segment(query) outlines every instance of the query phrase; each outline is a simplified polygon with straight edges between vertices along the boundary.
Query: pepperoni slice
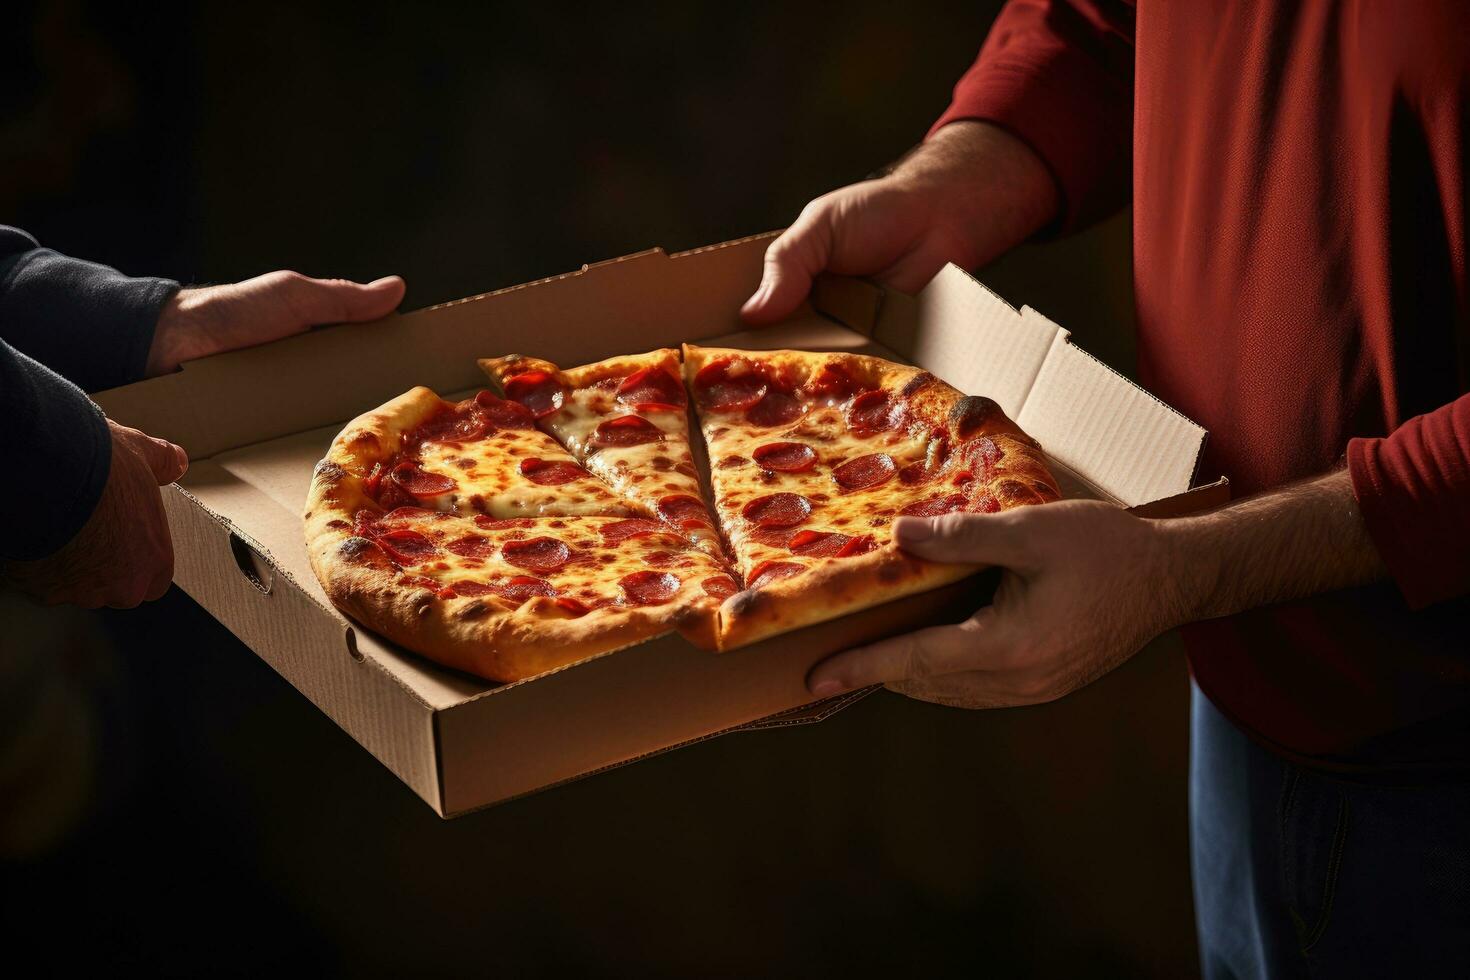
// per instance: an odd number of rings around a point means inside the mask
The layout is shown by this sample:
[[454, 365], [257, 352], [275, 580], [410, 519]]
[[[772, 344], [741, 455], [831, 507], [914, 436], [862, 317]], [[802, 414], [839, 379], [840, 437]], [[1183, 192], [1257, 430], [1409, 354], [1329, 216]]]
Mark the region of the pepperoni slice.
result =
[[466, 535], [448, 543], [445, 547], [450, 552], [463, 557], [478, 558], [489, 558], [494, 553], [495, 545], [491, 539], [478, 535]]
[[869, 433], [887, 430], [897, 424], [899, 414], [887, 393], [881, 390], [864, 391], [853, 399], [848, 409], [847, 416], [849, 423], [854, 429]]
[[438, 550], [429, 539], [418, 532], [406, 529], [397, 529], [380, 534], [375, 539], [376, 543], [398, 564], [405, 566], [419, 563], [436, 554]]
[[527, 429], [534, 428], [536, 417], [533, 409], [519, 402], [500, 398], [489, 391], [483, 389], [475, 396], [475, 402], [484, 414], [488, 424], [498, 429]]
[[622, 577], [619, 584], [625, 596], [630, 603], [637, 605], [655, 605], [667, 602], [677, 594], [681, 581], [673, 573], [642, 570]]
[[707, 407], [717, 410], [734, 411], [749, 409], [760, 401], [768, 389], [768, 384], [759, 366], [743, 358], [723, 357], [706, 365], [696, 373], [694, 383]]
[[490, 422], [484, 412], [474, 410], [472, 406], [465, 410], [447, 411], [420, 426], [416, 431], [417, 436], [426, 441], [467, 441], [482, 438], [490, 428]]
[[384, 465], [380, 462], [375, 462], [364, 480], [364, 489], [367, 495], [374, 498], [378, 493], [381, 482], [385, 472]]
[[920, 460], [906, 465], [899, 470], [897, 475], [901, 483], [910, 486], [915, 486], [928, 481], [934, 475], [925, 460]]
[[552, 486], [561, 485], [579, 479], [587, 474], [583, 468], [570, 461], [549, 461], [534, 457], [522, 459], [519, 465], [519, 472], [533, 483], [544, 486]]
[[897, 469], [890, 455], [883, 453], [875, 453], [851, 459], [832, 470], [832, 476], [839, 486], [848, 491], [855, 491], [869, 488], [882, 484], [892, 477]]
[[570, 615], [574, 617], [579, 617], [585, 615], [591, 611], [589, 606], [575, 598], [569, 597], [559, 597], [555, 599], [555, 604]]
[[452, 583], [450, 587], [457, 596], [476, 597], [492, 594], [496, 591], [490, 586], [484, 583], [466, 580]]
[[764, 586], [799, 573], [805, 570], [805, 566], [797, 563], [774, 560], [769, 560], [759, 563], [752, 571], [747, 580], [747, 588], [754, 589]]
[[836, 557], [843, 558], [856, 556], [870, 552], [877, 547], [877, 543], [873, 535], [870, 534], [852, 538], [837, 552]]
[[619, 401], [645, 411], [645, 406], [653, 410], [675, 410], [687, 404], [687, 398], [682, 383], [667, 371], [660, 367], [642, 369], [627, 377], [617, 389], [616, 397]]
[[403, 461], [393, 468], [390, 475], [395, 484], [416, 498], [432, 498], [453, 490], [457, 486], [454, 480], [440, 474], [427, 473], [411, 462]]
[[791, 492], [781, 492], [754, 499], [746, 504], [742, 510], [742, 516], [756, 526], [763, 528], [781, 528], [794, 526], [806, 520], [812, 511], [811, 502], [805, 497]]
[[638, 415], [624, 415], [599, 423], [590, 441], [593, 446], [602, 447], [629, 447], [663, 440], [663, 433], [659, 428]]
[[974, 512], [983, 513], [996, 513], [1000, 511], [1001, 507], [999, 501], [994, 497], [988, 494], [984, 494], [976, 498], [970, 505], [968, 509]]
[[430, 518], [438, 516], [438, 512], [412, 506], [401, 506], [381, 516], [380, 520], [384, 522], [409, 520]]
[[525, 406], [538, 419], [551, 414], [562, 408], [566, 394], [566, 388], [555, 375], [544, 371], [530, 371], [510, 377], [504, 383], [506, 398]]
[[928, 499], [910, 503], [901, 508], [898, 513], [904, 516], [927, 517], [935, 517], [964, 508], [967, 499], [961, 494], [952, 494], [945, 496], [936, 496]]
[[793, 421], [802, 415], [802, 407], [795, 394], [774, 387], [767, 390], [763, 397], [747, 411], [746, 420], [756, 426], [775, 426], [784, 425]]
[[570, 550], [566, 544], [554, 538], [542, 536], [533, 538], [509, 541], [502, 547], [502, 556], [507, 563], [530, 571], [551, 572], [563, 566], [570, 558]]
[[556, 596], [556, 591], [549, 582], [539, 578], [528, 576], [514, 576], [514, 577], [492, 583], [489, 587], [491, 591], [505, 599], [518, 603], [522, 603], [538, 596], [551, 597]]
[[964, 460], [967, 468], [982, 475], [986, 474], [995, 465], [1000, 461], [1004, 454], [999, 445], [990, 437], [980, 437], [964, 443], [957, 450], [957, 455]]
[[764, 469], [781, 472], [803, 472], [810, 469], [816, 464], [816, 452], [808, 445], [796, 442], [776, 442], [760, 446], [753, 453], [754, 460]]
[[772, 547], [785, 548], [794, 533], [790, 527], [776, 528], [755, 527], [747, 536], [750, 540]]
[[836, 362], [829, 362], [822, 366], [807, 384], [806, 388], [814, 397], [832, 402], [839, 402], [845, 400], [858, 391], [861, 387], [844, 366]]
[[738, 591], [737, 585], [730, 576], [721, 574], [704, 579], [701, 583], [703, 590], [712, 597], [722, 600], [727, 599]]
[[834, 532], [804, 530], [798, 532], [789, 539], [787, 546], [793, 554], [804, 557], [834, 557], [849, 543], [854, 540], [850, 535]]
[[642, 518], [631, 518], [613, 522], [603, 526], [601, 532], [605, 544], [610, 546], [619, 544], [629, 539], [652, 534], [669, 534], [669, 530], [665, 525], [653, 520]]
[[705, 507], [702, 501], [692, 496], [676, 494], [662, 497], [657, 504], [657, 511], [665, 520], [682, 527], [688, 527], [691, 520], [697, 525], [708, 525], [709, 521]]
[[503, 530], [517, 528], [528, 528], [534, 526], [534, 521], [528, 518], [520, 518], [498, 519], [483, 515], [479, 515], [474, 518], [475, 525], [488, 530]]

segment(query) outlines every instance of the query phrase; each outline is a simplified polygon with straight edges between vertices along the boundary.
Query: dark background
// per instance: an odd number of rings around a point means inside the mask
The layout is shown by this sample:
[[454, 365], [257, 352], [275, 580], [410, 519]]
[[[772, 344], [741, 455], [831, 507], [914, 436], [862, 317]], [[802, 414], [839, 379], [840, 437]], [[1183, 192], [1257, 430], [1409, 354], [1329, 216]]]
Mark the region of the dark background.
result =
[[[0, 938], [9, 959], [38, 953], [55, 972], [132, 964], [157, 972], [491, 973], [601, 975], [992, 972], [1008, 976], [1182, 976], [1195, 972], [1186, 840], [1187, 683], [1177, 643], [1166, 637], [1105, 680], [1053, 706], [973, 714], [879, 694], [818, 727], [732, 735], [446, 824], [177, 589], [161, 602], [127, 613], [44, 612], [0, 596]], [[861, 177], [917, 143], [979, 46], [998, 3], [848, 4], [505, 6], [369, 2], [195, 6], [49, 2], [25, 4], [0, 36], [0, 221], [26, 227], [47, 245], [136, 273], [220, 283], [283, 267], [323, 276], [406, 276], [407, 309], [548, 275], [654, 245], [684, 249], [783, 226], [811, 196]], [[1126, 372], [1132, 367], [1128, 226], [1122, 217], [1069, 241], [1027, 247], [981, 274], [994, 289], [1067, 325], [1087, 348]]]

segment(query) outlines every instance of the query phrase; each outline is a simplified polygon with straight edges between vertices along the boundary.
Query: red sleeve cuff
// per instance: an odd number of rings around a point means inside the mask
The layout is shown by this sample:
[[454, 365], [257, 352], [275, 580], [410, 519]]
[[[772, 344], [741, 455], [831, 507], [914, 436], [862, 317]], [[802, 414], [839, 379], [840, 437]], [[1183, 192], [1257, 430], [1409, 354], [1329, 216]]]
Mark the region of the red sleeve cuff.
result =
[[1347, 460], [1354, 493], [1372, 540], [1409, 605], [1415, 609], [1470, 593], [1470, 396], [1465, 396], [1437, 411], [1411, 419], [1386, 438], [1359, 438], [1349, 441]]
[[1012, 0], [997, 20], [975, 64], [957, 83], [951, 105], [929, 131], [930, 136], [948, 123], [968, 118], [995, 122], [1028, 144], [1050, 168], [1063, 198], [1061, 229], [1068, 232], [1106, 216], [1127, 202], [1131, 189], [1131, 143], [1133, 56], [1131, 11], [1106, 9], [1104, 3]]

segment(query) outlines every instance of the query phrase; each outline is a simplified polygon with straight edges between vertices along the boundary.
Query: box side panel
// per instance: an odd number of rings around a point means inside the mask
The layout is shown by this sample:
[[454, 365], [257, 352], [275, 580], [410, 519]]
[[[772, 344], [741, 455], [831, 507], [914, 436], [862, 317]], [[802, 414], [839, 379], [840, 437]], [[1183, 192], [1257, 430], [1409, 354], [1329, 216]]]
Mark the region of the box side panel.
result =
[[[1087, 477], [1089, 481], [1127, 506], [1134, 506], [1189, 490], [1206, 438], [1205, 430], [1068, 341], [1066, 333], [1058, 332], [1016, 421], [1029, 434], [1041, 442], [1047, 453]], [[1050, 322], [1027, 308], [1025, 319]]]
[[347, 624], [312, 599], [254, 548], [251, 540], [208, 511], [189, 494], [174, 486], [163, 495], [177, 554], [174, 582], [436, 809], [439, 805], [439, 788], [434, 758], [432, 710], [377, 665], [353, 659]]
[[803, 680], [814, 663], [838, 650], [927, 624], [960, 621], [993, 589], [994, 577], [981, 574], [952, 585], [719, 655], [699, 650], [675, 634], [501, 690], [440, 713], [445, 812], [451, 814], [481, 807], [812, 702]]

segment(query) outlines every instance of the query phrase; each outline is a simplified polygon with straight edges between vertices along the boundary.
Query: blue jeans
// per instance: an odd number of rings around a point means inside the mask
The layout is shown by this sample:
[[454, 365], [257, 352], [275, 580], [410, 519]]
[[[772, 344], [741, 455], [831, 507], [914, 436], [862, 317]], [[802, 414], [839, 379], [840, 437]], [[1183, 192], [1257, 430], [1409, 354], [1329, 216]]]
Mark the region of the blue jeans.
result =
[[1194, 687], [1193, 692], [1190, 800], [1192, 867], [1202, 970], [1205, 978], [1324, 977], [1470, 977], [1470, 782], [1385, 786], [1350, 782], [1286, 762], [1248, 739]]

